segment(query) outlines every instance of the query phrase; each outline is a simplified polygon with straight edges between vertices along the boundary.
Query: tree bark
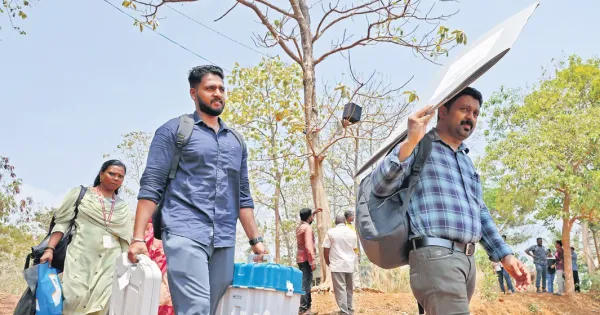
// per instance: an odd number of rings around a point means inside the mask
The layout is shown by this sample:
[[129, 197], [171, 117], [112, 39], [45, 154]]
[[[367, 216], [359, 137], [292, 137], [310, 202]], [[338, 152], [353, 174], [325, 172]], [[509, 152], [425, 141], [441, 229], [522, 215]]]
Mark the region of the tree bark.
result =
[[316, 86], [315, 67], [313, 51], [312, 34], [308, 7], [305, 0], [299, 0], [295, 1], [291, 1], [295, 16], [299, 26], [302, 54], [301, 64], [303, 73], [305, 127], [309, 164], [311, 189], [315, 208], [321, 208], [322, 212], [317, 215], [317, 223], [319, 260], [321, 268], [321, 281], [324, 287], [331, 287], [330, 271], [322, 254], [322, 245], [326, 234], [331, 225], [331, 216], [325, 189], [325, 180], [323, 168], [323, 162], [324, 156], [317, 155], [321, 146], [318, 127], [318, 109], [316, 99]]
[[582, 240], [585, 259], [588, 269], [588, 273], [592, 276], [595, 272], [595, 265], [593, 261], [593, 258], [590, 246], [590, 236], [588, 224], [587, 222], [583, 222], [582, 225], [582, 236], [583, 240]]
[[593, 234], [594, 245], [596, 250], [597, 260], [598, 258], [598, 263], [600, 266], [600, 243], [598, 239], [598, 231], [594, 230], [592, 234]]
[[281, 178], [278, 178], [276, 183], [274, 199], [275, 221], [275, 262], [279, 264], [280, 260], [281, 234], [280, 235], [281, 224], [279, 206], [279, 201], [281, 193], [280, 182]]
[[[359, 134], [360, 130], [358, 128], [357, 130], [357, 134], [355, 139], [354, 164], [354, 174], [356, 174], [358, 170], [358, 165], [359, 153], [360, 143]], [[355, 206], [354, 208], [356, 209], [358, 193], [359, 193], [359, 177], [354, 177], [354, 198]], [[359, 263], [360, 261], [361, 255], [362, 253], [360, 249], [360, 242], [359, 238], [358, 227], [355, 220], [355, 226], [357, 238], [358, 258]]]
[[570, 201], [571, 197], [569, 191], [566, 191], [564, 195], [563, 208], [563, 219], [562, 234], [562, 238], [564, 257], [564, 264], [565, 286], [566, 295], [572, 296], [575, 292], [573, 274], [572, 270], [572, 266], [570, 238], [570, 234], [572, 226], [570, 219]]

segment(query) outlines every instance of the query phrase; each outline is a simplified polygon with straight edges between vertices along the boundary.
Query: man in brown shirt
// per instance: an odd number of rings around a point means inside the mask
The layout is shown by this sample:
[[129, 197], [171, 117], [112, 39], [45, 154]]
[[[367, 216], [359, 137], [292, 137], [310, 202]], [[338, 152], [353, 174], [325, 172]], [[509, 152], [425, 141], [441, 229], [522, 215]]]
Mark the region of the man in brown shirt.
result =
[[316, 268], [315, 237], [311, 225], [314, 219], [314, 215], [322, 211], [320, 208], [314, 211], [308, 208], [304, 208], [300, 210], [300, 219], [301, 221], [296, 230], [297, 246], [297, 261], [299, 269], [303, 272], [302, 289], [305, 293], [301, 298], [299, 314], [309, 315], [311, 307], [311, 293], [312, 273]]

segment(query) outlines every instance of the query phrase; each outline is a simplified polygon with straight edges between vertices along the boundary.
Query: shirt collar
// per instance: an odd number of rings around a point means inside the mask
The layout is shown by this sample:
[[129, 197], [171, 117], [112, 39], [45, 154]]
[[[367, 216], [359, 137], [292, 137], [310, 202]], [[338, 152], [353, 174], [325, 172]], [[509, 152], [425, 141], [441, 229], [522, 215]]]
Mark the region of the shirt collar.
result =
[[336, 227], [344, 226], [345, 228], [346, 224], [344, 223], [339, 223], [341, 224], [337, 224]]
[[[207, 123], [204, 123], [197, 112], [198, 111], [194, 111], [192, 115], [195, 124], [198, 125], [203, 125], [208, 127], [209, 126], [205, 124]], [[228, 130], [229, 128], [227, 124], [219, 117], [218, 116], [218, 121], [220, 125], [220, 130]]]
[[[432, 128], [429, 132], [433, 142], [440, 142], [449, 147], [439, 136], [439, 135], [437, 132], [436, 128]], [[462, 142], [459, 147], [457, 151], [464, 151], [465, 154], [468, 154], [470, 150], [467, 145], [463, 142]]]

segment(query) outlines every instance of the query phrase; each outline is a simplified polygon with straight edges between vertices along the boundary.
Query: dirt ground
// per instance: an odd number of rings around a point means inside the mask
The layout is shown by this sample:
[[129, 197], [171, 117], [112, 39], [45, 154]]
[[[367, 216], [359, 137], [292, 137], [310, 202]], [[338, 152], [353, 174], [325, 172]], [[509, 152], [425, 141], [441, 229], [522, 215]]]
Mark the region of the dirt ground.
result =
[[[600, 314], [600, 302], [594, 301], [592, 297], [586, 294], [577, 294], [573, 299], [566, 297], [555, 296], [550, 294], [522, 293], [518, 293], [511, 295], [503, 295], [493, 302], [485, 304], [475, 296], [471, 304], [471, 314], [476, 315], [537, 314], [583, 315]], [[409, 315], [418, 314], [416, 302], [411, 294], [392, 294], [368, 292], [364, 293], [355, 293], [355, 314], [368, 315]], [[320, 315], [331, 315], [336, 314], [337, 307], [332, 293], [312, 294], [313, 313]]]
[[[595, 301], [592, 297], [586, 294], [577, 294], [574, 298], [560, 297], [547, 294], [524, 293], [511, 295], [503, 295], [496, 301], [484, 304], [476, 297], [471, 304], [471, 311], [473, 315], [480, 315], [484, 314], [493, 315], [519, 314], [568, 315], [587, 315], [600, 314], [600, 302]], [[355, 293], [355, 306], [356, 314], [367, 315], [410, 315], [417, 314], [417, 305], [411, 294], [393, 294], [369, 292]], [[313, 294], [313, 313], [320, 315], [327, 315], [336, 314], [337, 307], [332, 293]], [[0, 315], [12, 315], [19, 296], [0, 293]]]

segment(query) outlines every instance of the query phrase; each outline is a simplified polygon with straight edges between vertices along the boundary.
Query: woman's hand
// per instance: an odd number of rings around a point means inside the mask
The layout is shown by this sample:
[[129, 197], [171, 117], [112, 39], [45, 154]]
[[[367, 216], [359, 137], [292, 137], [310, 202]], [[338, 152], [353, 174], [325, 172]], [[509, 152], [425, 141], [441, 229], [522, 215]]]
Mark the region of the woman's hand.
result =
[[46, 249], [40, 260], [40, 263], [44, 263], [48, 262], [50, 264], [52, 263], [54, 251], [50, 249]]

